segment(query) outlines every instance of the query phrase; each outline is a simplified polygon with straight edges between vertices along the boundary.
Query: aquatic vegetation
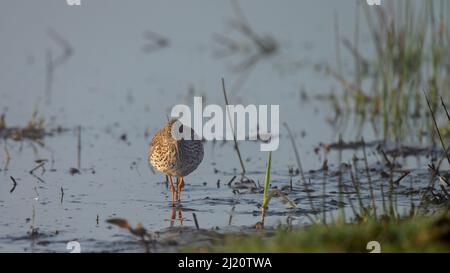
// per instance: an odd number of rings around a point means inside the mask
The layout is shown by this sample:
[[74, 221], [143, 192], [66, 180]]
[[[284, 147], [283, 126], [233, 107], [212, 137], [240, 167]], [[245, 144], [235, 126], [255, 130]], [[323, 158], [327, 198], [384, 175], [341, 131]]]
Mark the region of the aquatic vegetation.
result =
[[[224, 72], [223, 77], [240, 77], [217, 89], [212, 88], [208, 71], [222, 72], [218, 60], [210, 60], [205, 53], [205, 40], [216, 24], [187, 24], [178, 29], [162, 23], [161, 33], [146, 31], [139, 36], [147, 26], [132, 23], [109, 35], [105, 42], [80, 47], [72, 64], [73, 47], [57, 32], [48, 32], [51, 44], [37, 43], [37, 48], [28, 50], [18, 43], [9, 60], [18, 62], [6, 76], [25, 77], [6, 79], [2, 96], [5, 112], [20, 114], [21, 107], [30, 107], [32, 90], [39, 93], [39, 75], [45, 76], [45, 101], [53, 104], [45, 110], [52, 122], [63, 122], [75, 130], [62, 138], [47, 138], [53, 131], [35, 114], [30, 122], [12, 128], [3, 115], [0, 119], [0, 142], [9, 158], [8, 147], [15, 161], [11, 168], [1, 168], [5, 184], [0, 206], [3, 217], [0, 248], [9, 251], [63, 251], [66, 240], [81, 239], [84, 251], [138, 252], [195, 251], [344, 251], [365, 252], [368, 241], [380, 241], [382, 251], [449, 251], [448, 240], [450, 178], [444, 155], [439, 162], [434, 158], [447, 153], [450, 116], [445, 105], [449, 100], [448, 13], [436, 11], [438, 1], [422, 3], [422, 11], [401, 0], [398, 4], [387, 0], [383, 9], [358, 6], [358, 12], [368, 20], [372, 44], [361, 43], [365, 36], [356, 28], [354, 40], [338, 37], [338, 44], [348, 50], [355, 61], [351, 69], [343, 64], [325, 71], [342, 85], [343, 95], [333, 94], [333, 106], [341, 121], [352, 125], [354, 112], [364, 128], [359, 131], [368, 141], [360, 137], [332, 139], [322, 122], [309, 116], [306, 107], [296, 108], [298, 79], [292, 77], [304, 63], [295, 58], [305, 56], [313, 62], [326, 56], [322, 50], [310, 51], [312, 44], [303, 45], [303, 41], [317, 38], [326, 41], [332, 32], [300, 31], [307, 22], [322, 28], [331, 25], [321, 10], [295, 9], [282, 7], [278, 12], [245, 4], [257, 24], [251, 26], [235, 1], [233, 5], [235, 16], [229, 28], [214, 36], [221, 64], [232, 64], [234, 75]], [[208, 158], [187, 186], [188, 201], [173, 209], [167, 208], [169, 180], [157, 175], [152, 167], [144, 169], [144, 145], [158, 122], [158, 117], [181, 98], [188, 102], [199, 92], [214, 101], [219, 90], [226, 105], [249, 100], [275, 100], [286, 110], [283, 119], [285, 130], [278, 140], [287, 142], [277, 153], [261, 154], [251, 147], [267, 138], [261, 133], [238, 146], [239, 130], [233, 131], [234, 143], [217, 140], [205, 145]], [[208, 6], [177, 14], [179, 22], [201, 10], [208, 15], [204, 19], [227, 17], [220, 9], [207, 10]], [[249, 74], [255, 77], [249, 93], [239, 99], [233, 96]], [[22, 142], [26, 144], [45, 143], [46, 151], [21, 151]], [[94, 34], [78, 30], [71, 38], [76, 46]], [[439, 135], [443, 144], [432, 147], [426, 141], [409, 143], [409, 138], [436, 139]], [[321, 76], [318, 83], [306, 73], [302, 77], [316, 90], [326, 83]], [[412, 166], [401, 157], [418, 154], [417, 165]], [[26, 45], [38, 36], [19, 33]], [[42, 60], [37, 54], [42, 46], [49, 49]], [[149, 25], [161, 27], [161, 23], [156, 16]], [[155, 62], [142, 63], [143, 52]], [[425, 88], [429, 99], [430, 113], [422, 92]], [[377, 134], [373, 140], [365, 135], [372, 135], [368, 120]], [[349, 4], [339, 4], [347, 17]], [[266, 29], [281, 37], [277, 38], [263, 34]], [[306, 11], [315, 21], [298, 13]], [[316, 107], [319, 112], [328, 107], [322, 104]], [[195, 35], [177, 30], [196, 30]], [[178, 92], [189, 85], [187, 94]], [[84, 71], [72, 78], [72, 71]], [[449, 4], [444, 2], [442, 10], [448, 10]], [[337, 143], [318, 144], [330, 140]], [[274, 67], [263, 67], [274, 62]]]
[[134, 228], [130, 225], [126, 219], [116, 218], [111, 218], [106, 221], [107, 223], [115, 225], [123, 229], [125, 229], [129, 231], [133, 236], [136, 236], [141, 244], [144, 246], [146, 253], [150, 252], [149, 245], [151, 243], [152, 239], [152, 235], [149, 233], [147, 231], [141, 224], [137, 224], [135, 228]]
[[424, 217], [411, 219], [389, 220], [380, 221], [372, 219], [364, 223], [341, 224], [336, 222], [328, 225], [317, 224], [301, 229], [292, 230], [281, 226], [274, 232], [254, 235], [232, 234], [225, 235], [225, 237], [214, 241], [212, 245], [200, 247], [185, 247], [184, 251], [209, 252], [370, 252], [367, 248], [369, 242], [375, 241], [380, 243], [380, 252], [450, 252], [450, 214], [442, 213], [433, 217]]
[[[32, 148], [36, 149], [34, 144], [38, 144], [40, 147], [44, 147], [44, 137], [51, 136], [65, 132], [68, 130], [60, 126], [51, 129], [45, 128], [44, 123], [45, 122], [43, 118], [38, 118], [38, 112], [34, 111], [31, 117], [26, 126], [21, 127], [19, 126], [9, 126], [6, 121], [5, 115], [3, 113], [0, 117], [0, 141], [4, 142], [3, 148], [5, 160], [4, 168], [7, 169], [11, 160], [11, 156], [8, 147], [7, 141], [10, 140], [20, 142], [26, 141], [31, 144]], [[41, 168], [45, 162], [39, 162]], [[29, 174], [34, 174], [31, 170]]]
[[269, 155], [266, 170], [264, 186], [263, 199], [263, 201], [261, 211], [261, 221], [262, 225], [264, 224], [265, 210], [267, 209], [269, 200], [268, 195], [270, 179], [271, 160], [272, 156], [272, 152], [269, 152]]
[[0, 117], [0, 139], [4, 140], [9, 139], [14, 141], [18, 141], [27, 140], [32, 141], [42, 146], [44, 145], [42, 141], [45, 136], [51, 136], [57, 133], [61, 133], [67, 130], [61, 127], [58, 127], [50, 129], [45, 129], [44, 124], [44, 118], [38, 118], [38, 112], [34, 111], [31, 117], [26, 126], [21, 127], [17, 126], [8, 126], [6, 120], [4, 113]]
[[[425, 92], [425, 97], [429, 111], [430, 111], [431, 117], [440, 141], [444, 155], [447, 159], [447, 160], [450, 165], [450, 156], [448, 153], [448, 151], [437, 123], [436, 120], [435, 114], [432, 108], [429, 100]], [[444, 108], [446, 112], [450, 123], [450, 118], [448, 115], [447, 109], [446, 106], [441, 98], [443, 108]]]
[[[374, 170], [368, 164], [365, 140], [361, 139], [357, 144], [363, 153], [364, 169], [359, 171], [356, 155], [352, 163], [341, 163], [338, 170], [329, 173], [327, 168], [322, 170], [325, 178], [323, 183], [325, 188], [329, 176], [337, 175], [339, 185], [338, 200], [338, 217], [333, 219], [333, 213], [330, 213], [331, 218], [328, 222], [326, 216], [330, 211], [325, 210], [325, 197], [320, 211], [310, 225], [302, 227], [280, 224], [275, 231], [269, 230], [260, 231], [264, 226], [264, 218], [268, 204], [275, 190], [269, 192], [268, 187], [270, 182], [271, 152], [267, 164], [263, 200], [261, 211], [262, 220], [255, 225], [256, 231], [250, 234], [242, 232], [229, 233], [215, 239], [211, 239], [211, 243], [198, 246], [190, 245], [182, 246], [180, 251], [195, 252], [330, 252], [370, 252], [372, 243], [379, 245], [381, 252], [450, 252], [450, 196], [447, 189], [450, 185], [448, 175], [441, 175], [434, 165], [430, 165], [430, 183], [428, 187], [420, 190], [414, 190], [412, 183], [404, 194], [411, 195], [411, 202], [408, 213], [401, 213], [397, 202], [401, 181], [410, 174], [410, 170], [403, 170], [400, 164], [396, 162], [396, 156], [391, 158], [381, 149], [386, 164], [380, 169], [382, 180], [372, 181], [371, 174]], [[412, 198], [416, 194], [422, 194], [420, 203], [416, 205]], [[348, 218], [344, 213], [344, 207], [348, 205], [353, 213]], [[349, 178], [343, 178], [345, 172], [350, 172], [351, 186], [346, 182]], [[381, 205], [379, 198], [374, 195], [377, 186], [381, 193]], [[386, 193], [383, 186], [386, 180], [389, 185]], [[439, 179], [439, 185], [437, 191], [434, 182]], [[394, 179], [394, 174], [400, 172], [400, 176]], [[345, 146], [341, 139], [338, 146]], [[311, 197], [308, 193], [307, 197], [312, 204]], [[317, 217], [323, 215], [322, 221]]]
[[10, 139], [16, 141], [20, 141], [26, 139], [34, 141], [41, 145], [42, 143], [40, 140], [44, 137], [46, 133], [43, 125], [45, 120], [37, 118], [37, 111], [35, 111], [32, 116], [27, 125], [23, 127], [11, 127], [7, 126], [5, 119], [5, 115], [0, 116], [0, 137], [3, 139]]
[[[448, 11], [450, 7], [448, 1], [440, 1], [437, 6], [435, 1], [422, 1], [416, 10], [411, 1], [396, 1], [375, 9], [369, 8], [365, 5], [358, 5], [355, 24], [355, 37], [353, 42], [346, 38], [337, 37], [337, 47], [343, 44], [354, 60], [353, 78], [349, 77], [339, 65], [337, 69], [326, 67], [326, 73], [338, 81], [344, 91], [343, 96], [333, 96], [332, 102], [336, 115], [341, 117], [344, 122], [349, 122], [353, 119], [351, 115], [356, 114], [355, 120], [363, 127], [369, 122], [376, 134], [384, 140], [402, 140], [417, 139], [421, 141], [426, 137], [433, 142], [436, 138], [432, 123], [428, 117], [426, 105], [422, 98], [422, 91], [425, 87], [428, 91], [431, 107], [436, 109], [441, 96], [445, 100], [450, 99], [449, 81], [450, 65], [450, 56], [448, 52], [450, 45], [450, 36]], [[363, 56], [367, 49], [362, 50], [363, 46], [360, 41], [359, 16], [362, 8], [371, 37], [371, 45], [363, 45], [374, 50], [369, 53], [369, 57]], [[448, 132], [450, 126], [448, 122], [443, 122], [443, 130]], [[436, 119], [441, 122], [441, 114]]]
[[[230, 233], [221, 238], [214, 240], [212, 244], [194, 247], [189, 245], [181, 250], [193, 252], [369, 252], [373, 243], [377, 244], [382, 252], [450, 252], [450, 196], [447, 189], [450, 185], [448, 175], [440, 175], [439, 167], [429, 164], [430, 176], [430, 185], [423, 191], [421, 201], [417, 207], [412, 199], [413, 192], [411, 192], [411, 201], [409, 213], [400, 213], [397, 201], [398, 190], [401, 181], [410, 174], [410, 170], [402, 170], [395, 157], [389, 158], [385, 152], [381, 150], [385, 160], [386, 172], [382, 171], [382, 180], [378, 181], [381, 193], [381, 209], [377, 214], [378, 203], [375, 196], [375, 183], [371, 178], [371, 171], [367, 158], [365, 141], [361, 138], [355, 145], [363, 151], [364, 171], [358, 172], [356, 155], [352, 164], [343, 164], [339, 161], [338, 179], [339, 213], [338, 217], [327, 222], [324, 197], [321, 213], [323, 221], [313, 221], [308, 227], [294, 227], [290, 225], [279, 225], [276, 231], [250, 234]], [[269, 154], [261, 214], [263, 224], [267, 202], [271, 199], [267, 197], [270, 176], [271, 154]], [[435, 119], [435, 115], [427, 97], [425, 97], [438, 134], [441, 140], [444, 153], [448, 157], [447, 151]], [[347, 218], [344, 212], [344, 195], [352, 212], [351, 217]], [[351, 186], [345, 185], [343, 181], [343, 172], [350, 172]], [[349, 145], [342, 142], [341, 137], [339, 143], [335, 145], [340, 151]], [[366, 175], [367, 185], [362, 186], [361, 178], [357, 177], [362, 174]], [[388, 181], [388, 193], [384, 189], [384, 180]], [[403, 172], [398, 178], [394, 179], [394, 172]], [[435, 190], [435, 179], [439, 181], [438, 191]], [[324, 174], [328, 174], [328, 168], [323, 167]], [[442, 100], [442, 105], [447, 114], [447, 109]], [[413, 191], [412, 180], [409, 190]], [[427, 210], [431, 203], [433, 210]], [[353, 202], [358, 201], [359, 209]], [[325, 190], [326, 178], [323, 184]], [[366, 205], [367, 201], [367, 197], [370, 202]], [[311, 202], [311, 196], [307, 195]], [[370, 193], [363, 192], [364, 189]]]

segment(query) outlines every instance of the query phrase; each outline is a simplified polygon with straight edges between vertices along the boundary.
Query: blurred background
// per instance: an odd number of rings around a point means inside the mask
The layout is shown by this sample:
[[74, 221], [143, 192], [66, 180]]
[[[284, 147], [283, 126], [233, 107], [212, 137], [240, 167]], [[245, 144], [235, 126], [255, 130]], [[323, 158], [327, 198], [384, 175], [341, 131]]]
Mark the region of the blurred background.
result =
[[[147, 161], [147, 148], [153, 135], [166, 121], [172, 107], [177, 104], [193, 105], [193, 96], [202, 96], [204, 103], [224, 105], [220, 79], [225, 78], [230, 104], [280, 104], [280, 147], [273, 155], [273, 185], [280, 187], [299, 180], [299, 170], [289, 137], [283, 123], [289, 124], [301, 158], [303, 171], [321, 169], [326, 158], [331, 168], [350, 161], [356, 151], [328, 152], [328, 145], [339, 142], [339, 136], [347, 143], [359, 142], [362, 136], [370, 145], [368, 156], [371, 164], [384, 159], [375, 149], [380, 142], [393, 153], [420, 155], [400, 159], [403, 165], [417, 172], [415, 178], [419, 182], [434, 151], [430, 149], [436, 141], [431, 121], [427, 117], [422, 91], [428, 89], [436, 107], [442, 94], [448, 101], [448, 30], [438, 26], [448, 21], [449, 2], [442, 1], [382, 1], [382, 7], [368, 6], [366, 1], [347, 0], [221, 1], [157, 1], [81, 0], [81, 6], [68, 6], [65, 1], [1, 0], [0, 16], [0, 114], [3, 114], [1, 152], [4, 165], [0, 167], [0, 251], [65, 251], [65, 241], [78, 239], [86, 250], [135, 250], [134, 244], [117, 246], [114, 242], [132, 240], [106, 224], [105, 219], [122, 216], [133, 223], [139, 222], [149, 229], [158, 230], [169, 226], [171, 212], [164, 174], [151, 171]], [[193, 226], [191, 212], [195, 210], [201, 226], [206, 228], [251, 225], [257, 221], [261, 194], [236, 194], [225, 185], [241, 171], [232, 143], [205, 143], [205, 158], [200, 168], [186, 179], [184, 225]], [[249, 177], [260, 184], [264, 178], [267, 154], [260, 152], [258, 142], [241, 142], [240, 147]], [[287, 219], [286, 205], [274, 202], [266, 223], [275, 224]], [[300, 209], [304, 204], [305, 192], [292, 196]], [[299, 225], [306, 221], [300, 211], [289, 216]], [[28, 128], [32, 132], [15, 136], [9, 128]], [[11, 192], [11, 176], [16, 179], [17, 187]], [[445, 124], [445, 115], [438, 114], [439, 124]], [[330, 203], [330, 209], [336, 209], [338, 205]]]

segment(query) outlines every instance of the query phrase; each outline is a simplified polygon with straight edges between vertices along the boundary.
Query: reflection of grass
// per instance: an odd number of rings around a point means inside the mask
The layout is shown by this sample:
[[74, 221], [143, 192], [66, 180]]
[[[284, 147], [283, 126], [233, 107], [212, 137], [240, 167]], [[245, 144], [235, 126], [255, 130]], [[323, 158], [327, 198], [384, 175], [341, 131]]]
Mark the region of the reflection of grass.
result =
[[366, 248], [367, 243], [371, 241], [378, 241], [381, 245], [381, 252], [450, 252], [450, 213], [436, 217], [412, 218], [395, 221], [371, 221], [355, 224], [333, 224], [327, 225], [317, 224], [298, 230], [280, 228], [272, 235], [236, 235], [230, 234], [208, 246], [197, 248], [187, 248], [186, 251], [215, 252], [369, 252]]
[[423, 132], [428, 132], [435, 137], [432, 124], [427, 116], [427, 109], [421, 93], [425, 85], [429, 93], [430, 102], [433, 109], [438, 106], [440, 96], [450, 100], [449, 80], [450, 66], [450, 55], [448, 51], [450, 47], [450, 38], [448, 10], [450, 5], [447, 1], [423, 1], [417, 6], [407, 0], [388, 4], [383, 8], [370, 8], [366, 5], [362, 5], [371, 36], [372, 46], [375, 52], [367, 59], [360, 50], [359, 35], [356, 25], [354, 42], [344, 38], [344, 45], [354, 58], [354, 79], [348, 78], [340, 68], [336, 70], [329, 68], [327, 72], [340, 83], [345, 91], [343, 99], [335, 98], [334, 104], [337, 114], [344, 113], [358, 113], [358, 121], [365, 120], [371, 121], [375, 131], [387, 139], [403, 139], [407, 137], [422, 137]]

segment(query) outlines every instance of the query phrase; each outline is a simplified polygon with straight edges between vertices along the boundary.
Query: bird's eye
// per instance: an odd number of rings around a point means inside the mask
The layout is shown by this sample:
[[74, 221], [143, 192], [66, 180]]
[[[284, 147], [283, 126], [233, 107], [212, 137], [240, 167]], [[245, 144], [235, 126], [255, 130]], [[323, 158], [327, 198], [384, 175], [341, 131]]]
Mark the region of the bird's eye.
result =
[[185, 126], [180, 126], [179, 129], [179, 133], [183, 133], [183, 127]]

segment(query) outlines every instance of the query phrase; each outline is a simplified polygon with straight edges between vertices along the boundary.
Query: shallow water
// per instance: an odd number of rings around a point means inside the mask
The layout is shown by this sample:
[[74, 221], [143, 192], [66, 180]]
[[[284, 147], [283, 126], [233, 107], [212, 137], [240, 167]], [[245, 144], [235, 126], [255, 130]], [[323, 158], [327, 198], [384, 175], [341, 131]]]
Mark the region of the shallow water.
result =
[[[234, 14], [229, 1], [205, 1], [187, 2], [157, 1], [82, 1], [82, 7], [68, 7], [61, 1], [10, 1], [0, 9], [0, 33], [3, 38], [0, 44], [0, 110], [6, 114], [7, 125], [24, 127], [35, 109], [44, 118], [46, 128], [61, 126], [70, 130], [44, 139], [45, 148], [26, 141], [21, 143], [8, 140], [7, 145], [11, 158], [9, 165], [0, 171], [0, 252], [43, 251], [66, 252], [66, 242], [79, 240], [83, 251], [142, 251], [134, 238], [126, 232], [104, 222], [110, 218], [125, 218], [134, 225], [140, 223], [149, 230], [170, 233], [171, 220], [170, 196], [163, 174], [151, 172], [147, 162], [147, 148], [153, 134], [163, 124], [172, 106], [179, 103], [192, 104], [194, 95], [203, 96], [205, 103], [223, 104], [220, 79], [225, 77], [232, 103], [280, 105], [280, 123], [287, 122], [293, 131], [305, 171], [316, 207], [321, 207], [323, 173], [306, 171], [321, 168], [324, 154], [313, 151], [319, 144], [336, 142], [340, 133], [348, 141], [356, 138], [355, 128], [350, 125], [345, 130], [333, 128], [325, 120], [333, 114], [328, 104], [302, 98], [300, 90], [304, 89], [311, 96], [329, 93], [338, 83], [314, 70], [313, 65], [335, 63], [333, 24], [335, 13], [338, 17], [342, 36], [353, 37], [355, 1], [246, 1], [240, 5], [256, 32], [271, 34], [281, 46], [275, 54], [258, 62], [238, 89], [233, 88], [242, 75], [229, 68], [250, 56], [244, 52], [228, 58], [216, 59], [213, 53], [223, 47], [212, 39], [215, 33], [230, 35], [242, 42], [244, 48], [252, 43], [233, 32], [228, 23]], [[210, 143], [205, 143], [205, 157], [201, 166], [187, 178], [182, 198], [183, 227], [194, 227], [192, 213], [196, 214], [201, 228], [209, 229], [217, 227], [224, 230], [253, 225], [259, 220], [259, 206], [263, 196], [260, 190], [234, 192], [227, 184], [240, 168], [232, 143]], [[313, 214], [299, 177], [290, 175], [288, 169], [296, 166], [291, 144], [285, 129], [281, 128], [280, 147], [273, 155], [272, 170], [272, 187], [283, 188], [293, 182], [293, 190], [286, 193], [296, 203], [296, 209], [290, 209], [278, 199], [272, 200], [266, 219], [267, 227], [292, 220], [298, 226], [309, 222], [305, 214]], [[259, 142], [241, 142], [240, 146], [250, 178], [262, 184], [267, 155], [259, 151]], [[74, 53], [65, 63], [55, 69], [51, 91], [46, 90], [46, 53], [49, 49], [53, 58], [61, 54], [61, 48], [48, 33], [50, 28], [69, 41]], [[414, 170], [401, 184], [399, 191], [408, 189], [411, 179], [416, 189], [428, 184], [427, 158], [410, 158], [401, 163]], [[149, 42], [142, 35], [148, 29], [169, 38], [169, 46], [146, 54], [141, 48]], [[326, 210], [338, 209], [337, 176], [327, 175]], [[77, 166], [77, 126], [81, 126], [81, 174], [70, 175], [69, 169]], [[379, 177], [380, 167], [375, 164], [382, 158], [373, 147], [368, 147], [370, 165], [375, 167], [374, 175]], [[29, 173], [37, 159], [46, 159], [45, 172], [38, 168], [34, 173], [39, 179]], [[329, 156], [330, 172], [338, 166], [338, 152], [332, 151]], [[408, 207], [412, 197], [404, 193], [397, 201], [400, 207]], [[377, 140], [368, 126], [363, 132], [366, 140]], [[342, 162], [349, 162], [354, 151], [343, 152]], [[369, 35], [362, 24], [362, 39], [367, 46]], [[11, 175], [17, 180], [17, 186], [11, 194]], [[172, 247], [161, 247], [157, 251], [174, 251]], [[412, 196], [413, 202], [419, 202], [420, 194]], [[181, 223], [176, 219], [172, 225], [180, 227]], [[378, 194], [380, 181], [374, 181]], [[349, 66], [344, 54], [344, 66]], [[36, 229], [34, 237], [29, 233]]]

